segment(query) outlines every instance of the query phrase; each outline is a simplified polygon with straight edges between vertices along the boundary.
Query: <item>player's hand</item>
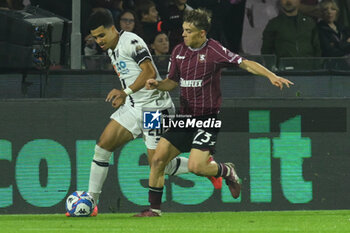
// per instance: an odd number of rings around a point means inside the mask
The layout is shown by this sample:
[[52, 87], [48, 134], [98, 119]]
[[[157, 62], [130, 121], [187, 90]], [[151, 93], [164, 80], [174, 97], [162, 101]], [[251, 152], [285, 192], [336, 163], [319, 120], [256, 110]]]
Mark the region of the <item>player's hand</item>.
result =
[[276, 75], [275, 75], [271, 77], [269, 77], [270, 82], [275, 86], [279, 87], [281, 91], [283, 89], [284, 85], [288, 87], [289, 89], [290, 85], [294, 85], [295, 84], [287, 79], [280, 77]]
[[112, 102], [112, 107], [116, 108], [116, 109], [118, 108], [125, 103], [126, 97], [125, 92], [124, 95], [119, 96], [119, 97], [114, 99]]
[[112, 89], [107, 96], [105, 100], [106, 102], [110, 102], [124, 94], [124, 95], [126, 94], [122, 91], [117, 89]]
[[125, 103], [126, 97], [127, 96], [125, 92], [121, 90], [116, 89], [112, 89], [107, 96], [106, 100], [104, 101], [109, 102], [113, 101], [112, 102], [112, 106], [115, 108], [118, 108]]
[[146, 82], [145, 86], [147, 90], [152, 90], [157, 88], [158, 84], [159, 84], [157, 80], [153, 79], [148, 79]]

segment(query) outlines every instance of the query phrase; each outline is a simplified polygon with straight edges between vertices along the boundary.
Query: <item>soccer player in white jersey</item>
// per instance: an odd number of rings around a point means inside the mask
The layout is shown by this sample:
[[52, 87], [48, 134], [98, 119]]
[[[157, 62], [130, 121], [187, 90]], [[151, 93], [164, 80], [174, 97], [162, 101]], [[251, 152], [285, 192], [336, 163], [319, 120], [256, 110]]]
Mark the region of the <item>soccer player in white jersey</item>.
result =
[[[174, 107], [172, 101], [168, 92], [153, 90], [146, 90], [144, 87], [147, 79], [152, 79], [161, 80], [160, 76], [154, 64], [151, 56], [146, 44], [140, 37], [133, 33], [124, 31], [118, 32], [115, 27], [111, 13], [105, 9], [101, 8], [94, 11], [90, 17], [88, 23], [91, 34], [101, 48], [106, 51], [107, 50], [114, 68], [121, 82], [123, 90], [119, 90], [115, 89], [111, 90], [107, 96], [106, 101], [111, 102], [113, 107], [117, 109], [111, 116], [111, 120], [104, 130], [96, 146], [90, 172], [89, 188], [88, 192], [93, 198], [96, 205], [107, 175], [110, 157], [113, 151], [142, 134], [144, 138], [147, 149], [149, 162], [152, 157], [160, 137], [160, 135], [143, 128], [143, 109], [163, 112], [164, 113], [174, 114]], [[188, 158], [181, 157], [170, 162], [164, 174], [173, 175], [188, 173]], [[211, 177], [210, 178], [215, 187], [221, 184], [222, 180]], [[93, 216], [97, 214], [97, 206], [95, 206]]]

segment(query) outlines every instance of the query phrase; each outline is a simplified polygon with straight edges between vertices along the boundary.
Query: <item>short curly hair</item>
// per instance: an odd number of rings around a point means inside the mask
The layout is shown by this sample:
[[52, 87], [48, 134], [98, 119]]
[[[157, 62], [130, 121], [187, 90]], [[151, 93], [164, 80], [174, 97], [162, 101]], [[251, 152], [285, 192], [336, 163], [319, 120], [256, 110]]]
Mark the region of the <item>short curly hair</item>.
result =
[[93, 13], [89, 16], [88, 23], [88, 28], [90, 31], [95, 29], [101, 26], [108, 28], [114, 25], [114, 22], [112, 14], [108, 9], [102, 8], [98, 8], [93, 11]]
[[188, 23], [192, 23], [195, 27], [201, 30], [205, 30], [207, 33], [210, 29], [211, 25], [211, 13], [203, 9], [196, 9], [194, 10], [188, 11], [185, 13], [183, 21]]

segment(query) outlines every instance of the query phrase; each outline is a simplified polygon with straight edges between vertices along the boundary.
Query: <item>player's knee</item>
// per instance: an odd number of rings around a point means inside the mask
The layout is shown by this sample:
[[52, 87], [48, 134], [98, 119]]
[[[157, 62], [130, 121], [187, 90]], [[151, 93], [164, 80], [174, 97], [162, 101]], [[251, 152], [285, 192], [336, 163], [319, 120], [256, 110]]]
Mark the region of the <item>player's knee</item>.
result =
[[164, 159], [160, 156], [159, 156], [156, 154], [155, 154], [152, 159], [151, 162], [151, 167], [159, 171], [162, 170], [164, 170], [166, 165]]
[[203, 168], [201, 164], [195, 161], [189, 161], [188, 166], [189, 172], [199, 175], [201, 175], [203, 170]]
[[112, 152], [109, 151], [104, 148], [103, 149], [100, 145], [96, 145], [95, 148], [95, 153], [93, 159], [93, 160], [98, 162], [109, 163], [109, 162]]
[[114, 151], [115, 149], [113, 145], [112, 145], [110, 141], [105, 138], [100, 138], [98, 143], [96, 144], [100, 147], [108, 151]]

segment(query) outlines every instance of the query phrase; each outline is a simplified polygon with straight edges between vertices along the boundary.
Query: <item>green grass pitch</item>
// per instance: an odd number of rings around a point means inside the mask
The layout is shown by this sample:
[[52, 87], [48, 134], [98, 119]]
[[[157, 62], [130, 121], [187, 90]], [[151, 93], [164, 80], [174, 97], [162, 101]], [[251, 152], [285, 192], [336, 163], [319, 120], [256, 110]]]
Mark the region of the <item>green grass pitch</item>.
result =
[[215, 233], [220, 232], [238, 232], [261, 233], [295, 232], [308, 233], [318, 232], [337, 233], [346, 233], [350, 232], [350, 211], [346, 210], [339, 210], [335, 211], [275, 211], [253, 212], [224, 212], [164, 213], [162, 217], [150, 218], [135, 218], [130, 214], [100, 214], [96, 217], [67, 218], [63, 214], [41, 215], [0, 215], [0, 232], [8, 233], [17, 232], [23, 233], [80, 232], [89, 232], [93, 233], [97, 232], [124, 232], [128, 233], [137, 232], [147, 233], [152, 232], [164, 232], [175, 233], [179, 232], [194, 233], [211, 232]]

